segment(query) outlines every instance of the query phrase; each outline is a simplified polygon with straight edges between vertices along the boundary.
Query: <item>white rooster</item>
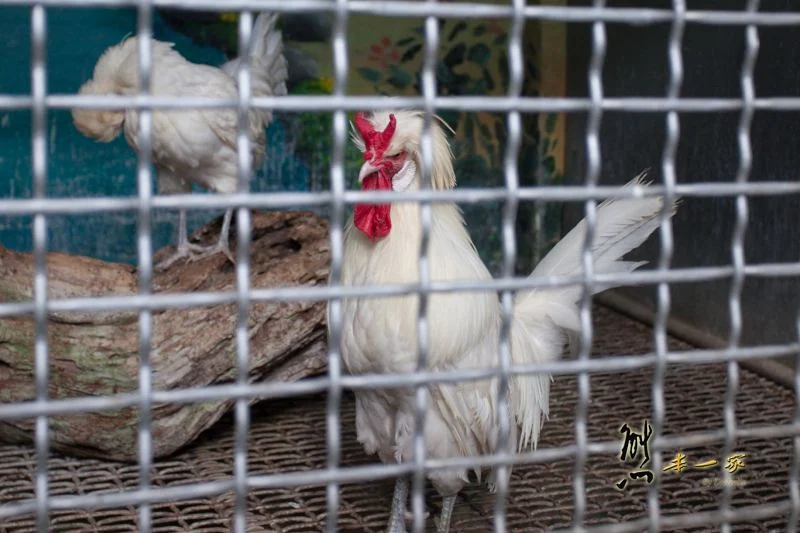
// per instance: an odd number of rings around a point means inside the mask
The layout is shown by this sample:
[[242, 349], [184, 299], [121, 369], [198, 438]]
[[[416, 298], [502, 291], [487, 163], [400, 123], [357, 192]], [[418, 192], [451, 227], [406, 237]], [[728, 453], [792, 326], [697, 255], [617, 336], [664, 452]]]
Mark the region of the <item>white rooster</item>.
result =
[[[237, 112], [232, 109], [156, 110], [152, 114], [152, 155], [157, 174], [158, 192], [165, 194], [189, 193], [192, 182], [223, 194], [235, 193], [237, 180]], [[227, 62], [219, 68], [190, 62], [172, 48], [175, 44], [152, 39], [152, 60], [151, 93], [156, 96], [223, 98], [238, 98], [237, 82], [239, 57]], [[263, 13], [257, 17], [252, 31], [251, 92], [254, 97], [286, 95], [287, 62], [283, 54], [282, 34], [275, 26], [278, 15]], [[80, 88], [79, 95], [134, 94], [138, 93], [138, 38], [131, 37], [105, 51], [98, 60], [91, 79]], [[138, 139], [137, 110], [76, 109], [72, 113], [75, 126], [84, 135], [106, 143], [114, 139], [123, 131], [128, 143], [136, 150]], [[233, 262], [228, 242], [232, 210], [226, 211], [218, 243], [208, 249], [188, 242], [185, 209], [180, 209], [178, 246], [174, 254], [160, 263], [159, 268], [166, 268], [181, 258], [199, 259], [222, 251]], [[263, 162], [265, 150], [265, 127], [273, 120], [270, 110], [257, 109], [250, 112], [249, 132], [252, 149], [252, 167], [259, 168]]]
[[[349, 285], [407, 284], [417, 282], [421, 227], [417, 202], [357, 206], [345, 232], [342, 284]], [[418, 361], [418, 296], [411, 295], [385, 298], [343, 299], [341, 351], [346, 373], [413, 373]], [[429, 300], [429, 369], [437, 371], [497, 367], [502, 310], [495, 292], [432, 293]], [[424, 431], [427, 458], [443, 458], [494, 453], [498, 440], [497, 381], [429, 385], [429, 400]], [[358, 178], [363, 190], [418, 190], [420, 183], [422, 113], [415, 110], [392, 113], [356, 114], [354, 140], [365, 159]], [[560, 357], [568, 337], [578, 331], [580, 286], [525, 291], [516, 296], [511, 326], [511, 358], [514, 365], [545, 363]], [[356, 391], [356, 436], [369, 454], [376, 453], [384, 463], [412, 461], [415, 405], [413, 388]], [[641, 245], [658, 226], [663, 198], [610, 200], [599, 205], [593, 250], [595, 273], [630, 272], [644, 263], [621, 261], [622, 256]], [[491, 276], [473, 245], [458, 207], [454, 204], [433, 203], [431, 209], [429, 260], [431, 281], [491, 280]], [[514, 376], [509, 384], [510, 441], [518, 450], [535, 446], [549, 407], [549, 375]], [[579, 276], [585, 224], [582, 220], [538, 265], [531, 276]], [[428, 476], [443, 499], [438, 531], [448, 531], [456, 496], [467, 481], [467, 469], [430, 472]], [[432, 128], [433, 150], [432, 188], [442, 190], [456, 186], [451, 151], [443, 129], [434, 121]], [[388, 532], [404, 531], [408, 480], [397, 480]], [[644, 185], [638, 177], [627, 186]], [[488, 479], [493, 487], [496, 478], [493, 471]]]

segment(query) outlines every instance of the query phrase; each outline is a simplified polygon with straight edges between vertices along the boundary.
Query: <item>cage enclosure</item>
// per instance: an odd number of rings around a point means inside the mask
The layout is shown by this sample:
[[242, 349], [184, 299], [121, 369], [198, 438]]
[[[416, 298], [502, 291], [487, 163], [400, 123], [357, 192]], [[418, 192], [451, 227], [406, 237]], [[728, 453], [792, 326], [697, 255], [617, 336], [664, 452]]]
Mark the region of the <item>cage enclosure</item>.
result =
[[[51, 376], [51, 398], [133, 392], [137, 389], [137, 314], [89, 320], [82, 314], [57, 316], [50, 335], [63, 335], [72, 341], [52, 344], [52, 358], [63, 362]], [[235, 317], [229, 306], [206, 315], [189, 310], [155, 314], [154, 379], [157, 388], [172, 389], [234, 381], [236, 343], [228, 322], [219, 322], [217, 316]], [[136, 155], [122, 136], [107, 144], [94, 143], [76, 129], [69, 108], [48, 113], [47, 195], [62, 198], [136, 195]], [[348, 91], [354, 94], [419, 94], [424, 40], [421, 17], [384, 18], [354, 15], [348, 31], [350, 74]], [[256, 193], [329, 190], [332, 138], [331, 112], [280, 112], [268, 126], [265, 161], [252, 177], [249, 190]], [[438, 95], [504, 95], [508, 89], [508, 20], [440, 19], [439, 28], [442, 38], [436, 62]], [[100, 54], [136, 28], [135, 9], [76, 9], [57, 7], [48, 10], [47, 69], [48, 93], [71, 93], [89, 78]], [[250, 256], [261, 265], [249, 282], [256, 288], [324, 284], [327, 251], [312, 223], [274, 216], [257, 221]], [[318, 342], [322, 304], [309, 302], [287, 312], [280, 304], [267, 305], [251, 327], [270, 331], [269, 342], [256, 351], [249, 370], [251, 380], [281, 379], [306, 377], [323, 369]], [[136, 211], [48, 216], [48, 250], [125, 263], [137, 262]], [[455, 132], [452, 146], [460, 185], [467, 187], [502, 186], [506, 143], [503, 113], [446, 111], [441, 114]], [[280, 19], [288, 67], [287, 89], [290, 95], [327, 95], [333, 91], [333, 67], [330, 59], [331, 13], [286, 13]], [[175, 48], [191, 61], [216, 64], [237, 55], [238, 13], [167, 8], [154, 10], [153, 38], [175, 43]], [[53, 449], [121, 460], [136, 459], [137, 424], [129, 409], [59, 422], [53, 426]], [[60, 265], [50, 267], [53, 297], [136, 294], [136, 272], [121, 265], [77, 262], [59, 256]], [[557, 114], [530, 114], [525, 116], [520, 161], [524, 183], [560, 182], [564, 146], [557, 141], [564, 127]], [[231, 407], [231, 401], [217, 401], [156, 410], [155, 454], [159, 457], [186, 445]], [[563, 50], [564, 31], [530, 22], [522, 45], [526, 55], [522, 93], [533, 95], [562, 86], [564, 62], [538, 54], [546, 42]], [[17, 256], [9, 250], [28, 251], [32, 248], [32, 217], [7, 216], [0, 225], [5, 253], [3, 267], [16, 275], [6, 278], [3, 291], [9, 301], [25, 300], [33, 293], [33, 256]], [[8, 366], [0, 399], [8, 403], [34, 398], [30, 345], [34, 337], [34, 321], [10, 319], [5, 361]], [[33, 187], [27, 169], [32, 160], [30, 116], [23, 110], [4, 114], [3, 141], [7, 148], [7, 197], [29, 198]], [[155, 293], [230, 290], [234, 272], [218, 261], [158, 275], [152, 280]], [[520, 235], [537, 234], [534, 240], [520, 239], [519, 261], [525, 269], [559, 233], [559, 206], [526, 206], [519, 210]], [[502, 260], [499, 202], [463, 206], [478, 248], [491, 270], [497, 271]], [[27, 70], [31, 54], [23, 45], [31, 32], [29, 8], [4, 7], [7, 45], [20, 53], [7, 57], [8, 72]], [[176, 231], [177, 212], [153, 211], [153, 250], [168, 244]], [[2, 425], [8, 440], [28, 439], [35, 429], [32, 420]], [[31, 91], [26, 76], [8, 77], [4, 82], [10, 95]], [[347, 147], [344, 164], [348, 178], [356, 175], [361, 157], [354, 147]], [[198, 338], [191, 328], [207, 320], [220, 325], [216, 334]], [[206, 210], [189, 210], [189, 230], [210, 218]], [[88, 26], [100, 29], [76, 43], [75, 33]], [[200, 243], [216, 227], [199, 227]], [[175, 341], [170, 332], [182, 331], [187, 341]], [[96, 277], [108, 280], [106, 287], [97, 288]], [[93, 275], [70, 275], [89, 267]], [[325, 216], [328, 207], [322, 205], [314, 211]], [[264, 337], [251, 332], [251, 344]], [[107, 431], [93, 431], [99, 421]], [[298, 324], [290, 322], [296, 312]]]
[[[781, 194], [781, 188], [797, 182], [794, 162], [799, 155], [789, 147], [798, 130], [796, 109], [774, 106], [743, 103], [743, 84], [751, 84], [755, 100], [796, 97], [800, 73], [795, 66], [800, 52], [794, 40], [794, 26], [771, 26], [758, 28], [758, 52], [749, 71], [743, 72], [743, 62], [748, 51], [748, 34], [738, 25], [686, 24], [681, 43], [680, 99], [703, 99], [703, 103], [690, 111], [680, 112], [673, 168], [676, 184], [747, 182], [756, 194], [748, 195], [745, 215], [739, 214], [735, 189], [723, 195], [711, 194], [685, 199], [686, 209], [673, 223], [674, 243], [671, 265], [678, 268], [705, 267], [732, 267], [738, 216], [746, 216], [746, 229], [741, 243], [744, 265], [753, 267], [745, 275], [741, 289], [741, 344], [751, 346], [794, 342], [797, 338], [798, 283], [796, 270], [789, 269], [783, 274], [762, 270], [756, 265], [781, 263], [794, 266], [800, 256], [800, 245], [793, 226], [800, 199], [796, 194]], [[609, 25], [603, 71], [603, 91], [606, 98], [665, 97], [673, 78], [667, 51], [671, 28], [668, 23], [647, 26]], [[604, 184], [623, 184], [628, 176], [648, 166], [653, 180], [662, 181], [665, 144], [671, 138], [662, 112], [629, 113], [612, 109], [604, 113], [599, 135], [604, 156], [601, 171]], [[698, 342], [719, 347], [727, 345], [732, 321], [728, 307], [732, 278], [728, 272], [715, 278], [670, 284], [670, 311], [674, 327]], [[569, 96], [588, 97], [585, 75], [591, 52], [590, 28], [585, 24], [570, 26]], [[574, 113], [568, 119], [566, 174], [570, 184], [580, 184], [586, 168], [584, 144], [586, 117]], [[616, 289], [618, 299], [626, 298], [631, 312], [655, 311], [658, 299], [652, 287]], [[759, 369], [791, 387], [795, 358], [790, 355], [758, 362]], [[776, 17], [788, 16], [799, 6], [792, 2], [762, 6]], [[569, 228], [583, 216], [580, 205], [567, 205], [564, 226]], [[713, 10], [721, 8], [716, 2], [690, 1], [692, 10]], [[659, 247], [655, 238], [639, 251], [643, 257], [654, 257]], [[729, 3], [724, 8], [746, 12], [747, 1]], [[649, 7], [668, 9], [672, 5], [668, 2], [652, 2]], [[749, 144], [746, 155], [741, 154], [742, 134]], [[636, 7], [634, 2], [613, 2], [618, 7]], [[742, 112], [753, 113], [743, 128]]]
[[[794, 530], [800, 515], [798, 244], [793, 229], [800, 185], [794, 175], [797, 93], [797, 2], [624, 1], [449, 1], [245, 0], [222, 6], [199, 0], [0, 1], [0, 268], [0, 531], [386, 531], [490, 531]], [[229, 71], [204, 71], [189, 95], [165, 91], [154, 40], [165, 41], [192, 64], [229, 65], [248, 45], [267, 58], [278, 41], [286, 62], [261, 94], [258, 57]], [[129, 63], [137, 83], [111, 94], [75, 94], [93, 76], [101, 53], [132, 35], [143, 40]], [[234, 189], [213, 194], [186, 176], [215, 162], [214, 152], [190, 142], [212, 121], [236, 168]], [[158, 266], [181, 246], [181, 212], [187, 213], [191, 250], [213, 248], [231, 209], [230, 258], [220, 253]], [[72, 114], [79, 104], [123, 114], [121, 134], [109, 142]], [[181, 138], [201, 162], [174, 178], [180, 191], [162, 189], [174, 153], [163, 140]], [[463, 469], [466, 484], [450, 492], [436, 482], [447, 469]], [[224, 104], [206, 101], [213, 78], [232, 90]], [[449, 158], [438, 132], [449, 140], [458, 188], [449, 191]], [[462, 232], [449, 202], [459, 205], [477, 252]], [[625, 248], [638, 268], [602, 257]], [[451, 457], [439, 449], [461, 435], [466, 444]], [[272, 115], [248, 134], [248, 120], [265, 110]], [[382, 256], [402, 235], [412, 235], [395, 256]], [[622, 186], [646, 169], [651, 185]], [[380, 366], [359, 372], [358, 354]], [[457, 300], [453, 295], [486, 293], [492, 298]]]

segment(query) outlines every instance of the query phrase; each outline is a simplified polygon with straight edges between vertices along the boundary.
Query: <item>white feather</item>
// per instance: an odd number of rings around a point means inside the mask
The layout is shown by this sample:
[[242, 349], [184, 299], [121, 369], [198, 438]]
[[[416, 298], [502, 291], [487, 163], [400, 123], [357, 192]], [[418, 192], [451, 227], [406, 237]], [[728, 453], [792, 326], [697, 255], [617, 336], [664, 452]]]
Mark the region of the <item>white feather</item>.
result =
[[[163, 192], [188, 192], [192, 182], [218, 192], [229, 193], [234, 191], [238, 173], [237, 140], [237, 112], [231, 109], [196, 109], [192, 110], [157, 110], [152, 113], [152, 147], [154, 163], [158, 172], [159, 189]], [[223, 98], [238, 98], [237, 73], [238, 58], [217, 67], [189, 62], [173, 48], [173, 44], [152, 39], [152, 63], [151, 93], [156, 96]], [[257, 17], [252, 34], [254, 41], [252, 60], [252, 93], [255, 97], [286, 94], [287, 62], [282, 54], [282, 35], [275, 27], [276, 14], [263, 13]], [[105, 51], [97, 61], [92, 78], [81, 87], [80, 94], [135, 94], [138, 90], [137, 37], [131, 37]], [[138, 113], [134, 110], [102, 110], [77, 108], [72, 110], [74, 123], [83, 134], [101, 141], [111, 141], [123, 131], [130, 145], [136, 149], [138, 137]], [[250, 112], [251, 161], [253, 169], [261, 166], [265, 152], [266, 127], [272, 119], [271, 110], [255, 109]]]
[[[662, 197], [650, 198], [610, 199], [600, 204], [597, 209], [595, 231], [592, 247], [595, 268], [599, 271], [642, 244], [658, 226], [658, 218], [663, 202]], [[581, 220], [570, 232], [557, 243], [546, 257], [541, 260], [532, 273], [535, 276], [565, 276], [574, 275], [581, 270], [580, 254], [582, 250], [586, 232], [586, 220]], [[648, 186], [643, 180], [646, 174], [642, 173], [625, 185], [623, 189]]]
[[[515, 325], [520, 326], [512, 329], [512, 362], [518, 366], [549, 362], [560, 356], [565, 341], [579, 329], [578, 302], [582, 286], [571, 286], [552, 289], [527, 291], [518, 295], [515, 305]], [[591, 247], [595, 274], [631, 272], [646, 263], [620, 260], [623, 256], [642, 245], [658, 227], [663, 204], [663, 197], [649, 198], [610, 199], [599, 205], [596, 214], [595, 234]], [[521, 428], [519, 445], [520, 449], [537, 443], [540, 427], [548, 412], [549, 377], [542, 375], [514, 377], [511, 389], [512, 409]], [[586, 220], [581, 220], [566, 236], [559, 241], [534, 269], [531, 277], [574, 276], [582, 273], [582, 255], [586, 234]], [[627, 184], [624, 188], [647, 187], [642, 173]], [[610, 285], [594, 284], [594, 293], [609, 289]], [[675, 212], [676, 202], [669, 215]]]
[[[282, 32], [275, 27], [278, 19], [277, 13], [262, 13], [256, 19], [251, 32], [251, 41], [253, 45], [251, 53], [251, 66], [253, 93], [257, 96], [282, 96], [287, 94], [288, 65], [283, 53]], [[232, 78], [236, 80], [238, 76], [238, 69], [242, 59], [237, 57], [226, 63], [220, 68]]]
[[[418, 296], [410, 295], [387, 298], [344, 299], [342, 303], [343, 323], [341, 350], [345, 370], [350, 373], [406, 373], [415, 370], [418, 356]], [[471, 291], [432, 294], [428, 301], [428, 364], [433, 371], [497, 367], [501, 312], [496, 293]], [[433, 459], [495, 452], [498, 440], [497, 381], [469, 381], [456, 384], [429, 385], [430, 396], [425, 427], [426, 456]], [[417, 283], [421, 228], [418, 204], [411, 202], [391, 204], [392, 229], [387, 236], [372, 242], [349, 221], [345, 235], [342, 283], [352, 285]], [[580, 288], [529, 291], [516, 298], [511, 327], [511, 357], [514, 365], [530, 365], [553, 360], [562, 354], [566, 338], [578, 330], [578, 299]], [[414, 389], [357, 390], [356, 435], [368, 452], [376, 452], [384, 463], [413, 459]], [[662, 199], [607, 201], [598, 208], [596, 234], [593, 247], [596, 272], [618, 272], [636, 269], [641, 263], [621, 261], [623, 255], [642, 244], [657, 226]], [[453, 204], [432, 204], [429, 240], [429, 272], [431, 281], [487, 280], [491, 278], [467, 232], [459, 209]], [[548, 416], [550, 376], [540, 374], [513, 378], [510, 384], [511, 442], [520, 448], [536, 445], [543, 421]], [[561, 276], [580, 273], [585, 223], [579, 223], [534, 269], [533, 276]], [[404, 151], [419, 170], [422, 117], [421, 112], [396, 112], [396, 129], [386, 153]], [[435, 121], [432, 133], [434, 143], [433, 188], [444, 189], [455, 187], [451, 152], [442, 128]], [[442, 495], [457, 492], [467, 480], [466, 469], [432, 471], [429, 477]], [[375, 112], [367, 118], [380, 131], [388, 124], [388, 112]], [[419, 189], [418, 171], [409, 184], [405, 173], [397, 175], [404, 190]], [[645, 186], [639, 177], [628, 186]], [[365, 148], [353, 131], [359, 148]], [[488, 480], [495, 483], [495, 471]]]

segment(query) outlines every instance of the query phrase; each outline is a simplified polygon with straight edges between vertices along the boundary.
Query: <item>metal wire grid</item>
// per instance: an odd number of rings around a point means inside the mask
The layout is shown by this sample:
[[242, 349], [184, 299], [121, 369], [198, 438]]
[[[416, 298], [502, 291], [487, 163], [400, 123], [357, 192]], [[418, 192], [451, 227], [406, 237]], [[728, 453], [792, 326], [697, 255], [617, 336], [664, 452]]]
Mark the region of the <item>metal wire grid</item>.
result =
[[[319, 471], [326, 469], [326, 399], [324, 394], [262, 403], [252, 406], [249, 445], [250, 476], [301, 470]], [[572, 524], [572, 456], [540, 463], [515, 465], [507, 503], [507, 524], [510, 531], [533, 531], [567, 528]], [[669, 368], [665, 378], [666, 432], [674, 436], [683, 432], [722, 427], [726, 364]], [[635, 422], [651, 415], [650, 387], [653, 371], [650, 367], [619, 373], [593, 373], [588, 437], [592, 444], [612, 439], [617, 424], [624, 420]], [[326, 486], [319, 484], [250, 490], [248, 519], [251, 531], [324, 531], [326, 514]], [[154, 488], [228, 478], [232, 473], [235, 423], [232, 412], [182, 453], [155, 461], [151, 478]], [[586, 466], [587, 498], [586, 525], [610, 532], [614, 524], [646, 517], [646, 484], [633, 486], [624, 495], [611, 488], [628, 470], [610, 457], [619, 454], [619, 445], [610, 455], [589, 455]], [[738, 439], [737, 448], [749, 452], [745, 487], [737, 473], [733, 503], [738, 506], [788, 498], [787, 481], [792, 460], [791, 437], [775, 439], [768, 435]], [[51, 496], [135, 489], [138, 482], [138, 466], [54, 455], [49, 460]], [[232, 491], [203, 498], [153, 503], [153, 531], [170, 531], [180, 527], [209, 533], [230, 531], [234, 496]], [[785, 389], [743, 368], [736, 407], [738, 423], [744, 426], [790, 423], [794, 412], [793, 390]], [[339, 523], [340, 531], [384, 531], [393, 479], [377, 479], [341, 485]], [[664, 475], [660, 492], [663, 525], [668, 529], [674, 516], [718, 509], [721, 490], [710, 490], [704, 471], [688, 470], [680, 475]], [[653, 345], [652, 328], [600, 306], [594, 306], [594, 356], [647, 352]], [[53, 511], [50, 524], [54, 531], [77, 530], [136, 531], [136, 508], [124, 506]], [[35, 447], [31, 446], [0, 446], [0, 500], [34, 499]], [[562, 375], [554, 381], [550, 420], [541, 438], [540, 449], [573, 443], [577, 392], [576, 375]], [[492, 530], [494, 496], [477, 484], [465, 488], [454, 518], [453, 531], [481, 533]], [[341, 410], [342, 468], [375, 462], [365, 455], [355, 436], [353, 395], [343, 391]], [[735, 531], [773, 531], [786, 529], [787, 514], [767, 519], [736, 522]], [[0, 521], [9, 532], [35, 532], [35, 517], [33, 513]], [[717, 456], [720, 447], [717, 443], [683, 450], [690, 456]], [[691, 346], [670, 337], [669, 350], [686, 350]], [[709, 531], [708, 525], [681, 530]], [[435, 495], [429, 485], [428, 492], [435, 506]], [[647, 529], [646, 518], [640, 526], [638, 532]]]
[[[31, 12], [32, 96], [0, 95], [0, 108], [31, 108], [33, 116], [33, 199], [0, 199], [0, 211], [14, 215], [32, 214], [36, 268], [33, 302], [0, 304], [0, 317], [32, 312], [36, 326], [36, 401], [0, 406], [0, 419], [36, 417], [36, 499], [0, 507], [0, 519], [35, 511], [38, 531], [47, 531], [49, 510], [96, 506], [139, 505], [139, 530], [150, 531], [150, 503], [235, 492], [234, 531], [245, 531], [246, 493], [250, 489], [317, 483], [327, 483], [328, 532], [336, 529], [339, 483], [412, 474], [413, 531], [422, 531], [424, 470], [480, 465], [506, 467], [512, 463], [574, 458], [574, 526], [583, 528], [586, 484], [582, 472], [588, 455], [616, 450], [617, 443], [592, 443], [587, 441], [586, 424], [590, 372], [653, 367], [653, 462], [656, 472], [662, 466], [661, 449], [723, 442], [723, 453], [730, 452], [737, 436], [794, 436], [795, 452], [789, 479], [790, 500], [732, 510], [728, 486], [718, 511], [665, 518], [659, 512], [658, 481], [648, 490], [648, 518], [615, 526], [620, 531], [721, 523], [726, 532], [734, 519], [768, 517], [791, 510], [790, 531], [800, 516], [800, 405], [792, 425], [737, 428], [734, 403], [738, 382], [738, 361], [800, 353], [800, 343], [740, 348], [742, 282], [746, 276], [798, 276], [800, 263], [744, 265], [743, 242], [747, 224], [747, 195], [800, 193], [800, 183], [747, 183], [751, 162], [749, 127], [755, 109], [800, 110], [800, 98], [755, 98], [752, 75], [758, 51], [757, 25], [800, 24], [800, 13], [758, 13], [759, 0], [750, 0], [746, 11], [689, 11], [682, 0], [674, 0], [672, 10], [605, 8], [603, 0], [595, 0], [592, 7], [528, 6], [517, 0], [509, 6], [336, 0], [238, 1], [226, 3], [225, 10], [243, 10], [239, 28], [240, 51], [246, 51], [254, 10], [332, 11], [335, 17], [333, 45], [336, 82], [333, 97], [252, 98], [247, 61], [238, 74], [239, 98], [233, 101], [149, 97], [150, 45], [153, 7], [168, 7], [221, 10], [216, 4], [205, 0], [48, 0], [35, 3]], [[577, 373], [579, 393], [575, 445], [514, 455], [509, 451], [507, 413], [503, 413], [499, 454], [487, 457], [426, 460], [422, 428], [426, 401], [426, 383], [498, 378], [504, 395], [510, 376], [525, 372]], [[670, 269], [672, 234], [666, 206], [662, 215], [660, 256], [656, 270], [618, 276], [593, 274], [590, 250], [595, 227], [596, 201], [603, 198], [663, 194], [668, 201], [678, 196], [735, 196], [737, 212], [730, 267]], [[140, 109], [138, 197], [64, 200], [46, 199], [46, 111], [76, 106], [98, 108], [123, 105]], [[45, 54], [47, 38], [45, 5], [137, 6], [141, 92], [133, 97], [95, 98], [47, 94]], [[140, 393], [101, 398], [48, 400], [47, 314], [51, 311], [137, 309], [140, 317]], [[139, 296], [51, 300], [47, 299], [46, 215], [136, 209], [138, 214]], [[227, 106], [238, 109], [240, 170], [236, 195], [152, 197], [149, 166], [151, 109]], [[127, 406], [139, 406], [139, 489], [119, 493], [49, 497], [48, 492], [48, 416], [84, 411], [105, 411]], [[150, 217], [153, 209], [237, 207], [237, 291], [157, 296], [150, 293], [152, 262]], [[252, 106], [289, 110], [333, 110], [334, 138], [330, 193], [248, 194], [249, 150], [245, 119]], [[152, 391], [150, 360], [151, 312], [162, 308], [237, 303], [237, 381], [231, 385], [169, 391]], [[153, 402], [189, 402], [221, 398], [236, 398], [234, 479], [155, 489], [148, 484], [152, 458], [149, 412]], [[330, 300], [329, 376], [296, 383], [247, 384], [247, 310], [253, 300]], [[252, 289], [249, 285], [249, 209], [297, 206], [331, 205], [331, 282], [328, 288]], [[419, 284], [375, 287], [340, 287], [343, 219], [345, 204], [420, 200], [423, 229]], [[421, 106], [425, 113], [422, 146], [423, 189], [413, 194], [345, 191], [343, 152], [346, 139], [346, 111], [365, 108], [390, 109]], [[347, 23], [350, 12], [394, 16], [424, 16], [426, 42], [422, 98], [351, 97], [344, 94], [347, 77]], [[342, 297], [373, 297], [413, 293], [420, 295], [418, 372], [402, 376], [342, 376], [338, 348]], [[247, 464], [248, 400], [253, 397], [284, 397], [327, 391], [327, 469], [322, 472], [297, 472], [249, 477]], [[477, 202], [503, 199], [503, 277], [488, 283], [441, 283], [428, 280], [427, 247], [431, 201]], [[508, 138], [503, 189], [430, 191], [432, 113], [437, 109], [503, 111], [508, 113]], [[504, 314], [498, 369], [441, 373], [424, 371], [427, 354], [426, 300], [431, 292], [499, 290]], [[341, 390], [405, 385], [416, 387], [417, 416], [413, 464], [339, 467]], [[511, 18], [509, 46], [509, 94], [496, 98], [440, 97], [435, 94], [434, 62], [438, 32], [437, 17]], [[583, 286], [579, 359], [528, 367], [510, 366], [508, 335], [511, 294], [516, 290], [578, 283]], [[519, 200], [584, 200], [587, 228], [583, 251], [583, 275], [573, 278], [531, 279], [514, 277], [514, 221]], [[521, 27], [526, 19], [592, 23], [592, 56], [588, 74], [589, 99], [521, 97]], [[516, 167], [520, 138], [520, 112], [589, 112], [586, 146], [589, 161], [585, 187], [520, 187]], [[666, 112], [667, 139], [662, 158], [664, 183], [649, 190], [597, 186], [600, 168], [599, 128], [604, 110]], [[606, 22], [633, 24], [672, 23], [668, 47], [670, 78], [665, 98], [603, 98], [602, 73]], [[648, 355], [589, 360], [592, 337], [590, 295], [594, 286], [616, 281], [658, 285], [658, 309], [654, 332], [656, 351]], [[747, 39], [741, 74], [741, 99], [680, 99], [682, 75], [681, 36], [686, 23], [744, 25]], [[674, 169], [675, 152], [680, 138], [678, 112], [740, 110], [739, 134], [740, 162], [735, 183], [677, 185]], [[727, 349], [669, 353], [666, 343], [666, 321], [669, 314], [669, 282], [733, 279], [729, 297], [731, 332]], [[662, 436], [664, 409], [664, 372], [668, 364], [700, 364], [727, 361], [728, 385], [723, 429], [668, 438]], [[506, 484], [498, 484], [494, 529], [504, 532]], [[8, 5], [30, 5], [27, 0], [3, 0]], [[796, 391], [800, 392], [800, 373], [795, 374]]]

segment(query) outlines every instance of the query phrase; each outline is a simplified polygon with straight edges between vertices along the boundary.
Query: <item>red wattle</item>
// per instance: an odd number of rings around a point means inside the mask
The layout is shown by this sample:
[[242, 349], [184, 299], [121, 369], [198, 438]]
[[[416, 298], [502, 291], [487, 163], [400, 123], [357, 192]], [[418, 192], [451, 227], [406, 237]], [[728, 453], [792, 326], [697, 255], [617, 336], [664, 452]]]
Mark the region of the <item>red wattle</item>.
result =
[[[389, 234], [391, 227], [391, 221], [390, 212], [391, 204], [356, 204], [354, 211], [354, 225], [363, 232], [372, 240], [384, 237]], [[392, 185], [391, 178], [385, 176], [383, 172], [377, 172], [364, 178], [361, 185], [362, 190], [392, 190]]]

